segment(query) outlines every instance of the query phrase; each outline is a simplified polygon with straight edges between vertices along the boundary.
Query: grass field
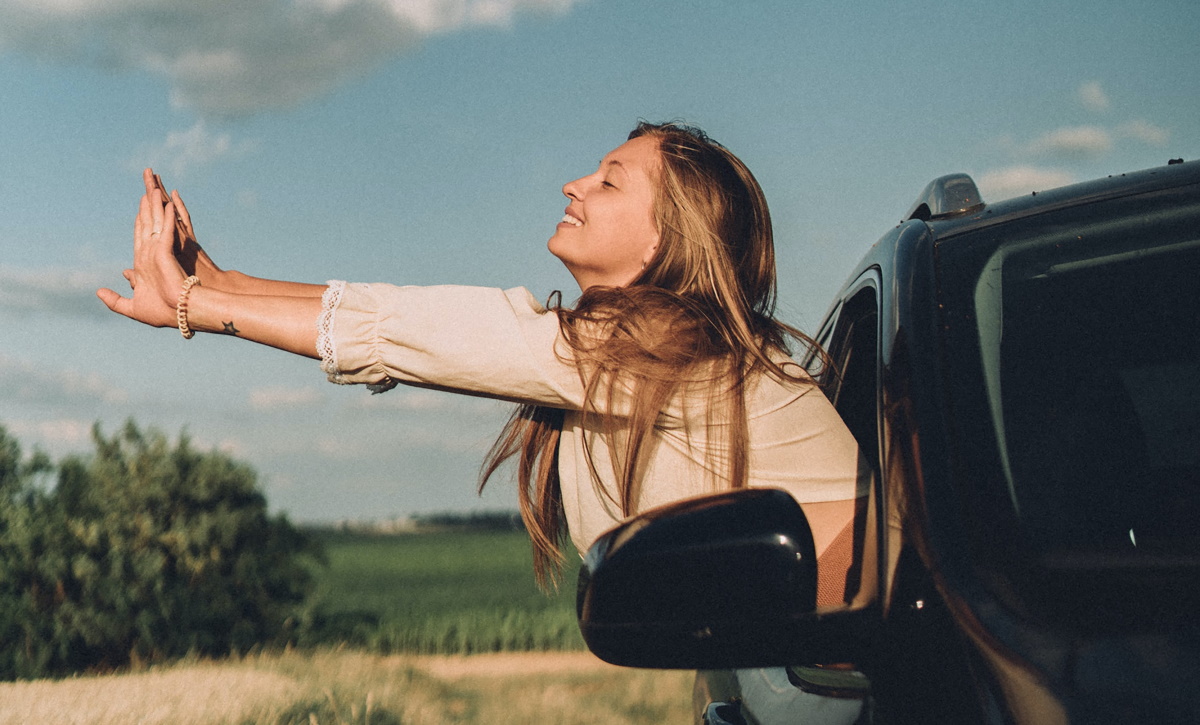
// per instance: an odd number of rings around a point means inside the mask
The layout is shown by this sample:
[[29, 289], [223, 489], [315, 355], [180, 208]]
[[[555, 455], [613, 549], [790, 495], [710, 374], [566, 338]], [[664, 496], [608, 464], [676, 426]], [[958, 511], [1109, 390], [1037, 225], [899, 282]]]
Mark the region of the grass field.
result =
[[574, 565], [568, 565], [561, 590], [552, 597], [540, 591], [534, 581], [528, 540], [524, 532], [459, 530], [416, 534], [378, 535], [326, 531], [315, 533], [325, 542], [330, 566], [319, 571], [315, 600], [324, 617], [317, 624], [315, 643], [330, 645], [345, 644], [382, 654], [402, 652], [441, 654], [541, 650], [578, 650], [584, 648], [574, 616]]
[[634, 724], [689, 723], [693, 672], [625, 669], [607, 665], [583, 649], [574, 614], [574, 566], [567, 567], [561, 593], [548, 597], [534, 585], [528, 542], [523, 532], [451, 531], [405, 535], [372, 535], [320, 531], [330, 562], [318, 572], [317, 604], [325, 614], [305, 646], [281, 652], [260, 652], [219, 661], [184, 661], [133, 672], [49, 681], [0, 683], [0, 725], [126, 725], [405, 725], [555, 723], [566, 725], [617, 722]]

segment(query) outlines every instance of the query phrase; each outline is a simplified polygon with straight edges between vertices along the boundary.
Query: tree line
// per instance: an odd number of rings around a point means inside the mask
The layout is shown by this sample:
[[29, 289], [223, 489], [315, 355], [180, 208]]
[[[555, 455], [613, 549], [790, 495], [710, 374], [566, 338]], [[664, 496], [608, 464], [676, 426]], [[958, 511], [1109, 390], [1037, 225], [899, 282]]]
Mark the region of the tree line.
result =
[[323, 559], [318, 543], [280, 515], [270, 516], [254, 470], [218, 451], [198, 451], [183, 434], [174, 443], [157, 431], [144, 431], [131, 421], [110, 437], [97, 425], [92, 430], [94, 452], [53, 462], [41, 452], [25, 455], [17, 441], [0, 426], [0, 679], [32, 678], [122, 667], [187, 655], [221, 656], [258, 646], [292, 642], [312, 615], [305, 602], [313, 586], [312, 564]]

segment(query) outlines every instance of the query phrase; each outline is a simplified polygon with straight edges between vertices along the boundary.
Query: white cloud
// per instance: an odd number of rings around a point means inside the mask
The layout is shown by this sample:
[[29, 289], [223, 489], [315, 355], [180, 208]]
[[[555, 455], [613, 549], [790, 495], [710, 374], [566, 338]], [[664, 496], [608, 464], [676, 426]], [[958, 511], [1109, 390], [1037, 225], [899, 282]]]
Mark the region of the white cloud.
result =
[[251, 144], [243, 143], [235, 146], [229, 133], [213, 133], [208, 130], [204, 121], [200, 119], [188, 130], [169, 132], [165, 140], [158, 145], [146, 148], [139, 152], [134, 166], [139, 170], [147, 166], [164, 170], [172, 178], [183, 176], [187, 170], [199, 166], [207, 165], [217, 159], [235, 153], [241, 153], [251, 149]]
[[1046, 154], [1057, 157], [1072, 159], [1092, 158], [1103, 155], [1112, 149], [1113, 143], [1110, 133], [1104, 129], [1096, 126], [1076, 126], [1061, 128], [1043, 135], [1030, 144], [1029, 151], [1038, 154]]
[[0, 354], [0, 400], [56, 406], [71, 405], [81, 400], [105, 404], [122, 404], [129, 400], [128, 391], [112, 384], [94, 372], [82, 372], [71, 369], [57, 369], [25, 359], [16, 358]]
[[37, 448], [57, 456], [78, 450], [90, 442], [93, 422], [64, 417], [52, 419], [24, 420], [4, 421], [4, 427], [14, 437], [22, 441], [22, 447]]
[[167, 77], [172, 103], [212, 116], [236, 116], [298, 105], [367, 72], [396, 55], [416, 49], [425, 37], [473, 26], [508, 26], [523, 11], [563, 13], [582, 0], [237, 0], [188, 0], [11, 0], [0, 5], [0, 52], [13, 50], [46, 59], [117, 69], [147, 71]]
[[986, 201], [993, 202], [1047, 189], [1055, 188], [1072, 183], [1076, 180], [1071, 174], [1061, 171], [1030, 166], [1014, 166], [981, 174], [976, 180], [981, 194]]
[[55, 267], [33, 268], [22, 268], [0, 265], [0, 313], [47, 313], [98, 318], [106, 318], [111, 314], [95, 296], [95, 289], [111, 283], [110, 274], [92, 270]]
[[1089, 81], [1082, 84], [1078, 89], [1077, 96], [1081, 104], [1089, 110], [1100, 112], [1107, 111], [1111, 105], [1110, 99], [1098, 81]]
[[1166, 145], [1170, 138], [1170, 131], [1143, 120], [1136, 120], [1121, 125], [1118, 131], [1122, 136], [1144, 142], [1150, 145], [1161, 147]]

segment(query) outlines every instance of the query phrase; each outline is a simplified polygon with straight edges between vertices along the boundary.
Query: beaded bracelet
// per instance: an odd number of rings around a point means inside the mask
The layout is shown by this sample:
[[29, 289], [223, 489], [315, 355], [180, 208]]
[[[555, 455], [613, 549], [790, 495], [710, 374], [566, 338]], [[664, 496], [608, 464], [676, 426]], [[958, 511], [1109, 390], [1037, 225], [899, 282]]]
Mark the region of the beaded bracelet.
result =
[[184, 280], [180, 293], [178, 297], [176, 310], [178, 327], [184, 339], [189, 339], [193, 337], [195, 333], [193, 330], [189, 329], [187, 315], [187, 304], [188, 296], [192, 287], [200, 285], [200, 280], [196, 275], [191, 275]]

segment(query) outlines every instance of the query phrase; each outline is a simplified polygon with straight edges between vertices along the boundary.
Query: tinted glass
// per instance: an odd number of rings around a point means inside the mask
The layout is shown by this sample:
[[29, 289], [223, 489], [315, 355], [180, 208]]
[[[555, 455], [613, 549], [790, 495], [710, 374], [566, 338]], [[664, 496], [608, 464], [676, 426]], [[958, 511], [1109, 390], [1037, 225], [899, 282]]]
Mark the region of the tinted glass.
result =
[[1200, 552], [1200, 312], [1200, 218], [1196, 201], [1174, 192], [1049, 215], [990, 233], [992, 237], [966, 244], [962, 256], [947, 264], [947, 342], [952, 395], [961, 422], [961, 447], [974, 480], [993, 487], [993, 500], [1005, 502], [1022, 537], [1049, 556]]

